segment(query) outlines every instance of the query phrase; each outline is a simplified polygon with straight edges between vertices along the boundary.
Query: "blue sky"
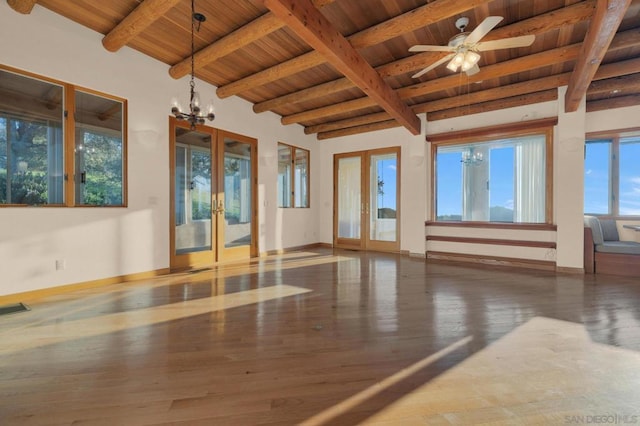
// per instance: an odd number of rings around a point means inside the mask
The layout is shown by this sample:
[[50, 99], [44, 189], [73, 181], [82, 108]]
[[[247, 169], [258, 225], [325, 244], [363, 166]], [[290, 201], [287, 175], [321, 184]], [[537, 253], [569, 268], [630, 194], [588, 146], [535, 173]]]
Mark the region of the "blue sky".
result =
[[[462, 215], [462, 154], [458, 152], [438, 153], [437, 174], [438, 172], [437, 187], [438, 200], [437, 207], [437, 215]], [[509, 209], [513, 208], [514, 189], [513, 164], [514, 152], [513, 147], [491, 148], [489, 161], [492, 165], [490, 169], [490, 207], [501, 206]]]
[[[604, 214], [608, 213], [609, 187], [609, 173], [607, 160], [610, 156], [608, 143], [590, 144], [589, 154], [585, 160], [585, 212], [590, 213]], [[437, 215], [462, 215], [462, 178], [461, 153], [457, 152], [438, 153], [437, 164]], [[620, 175], [619, 202], [621, 215], [640, 215], [640, 143], [622, 143], [620, 150]], [[513, 161], [513, 147], [490, 149], [490, 207], [498, 206], [513, 209], [514, 188]]]
[[381, 159], [377, 160], [378, 176], [384, 183], [382, 187], [383, 195], [377, 195], [378, 208], [386, 207], [396, 210], [396, 192], [397, 158], [388, 159]]
[[[609, 167], [607, 159], [611, 157], [609, 151], [610, 143], [590, 143], [585, 160], [585, 213], [606, 214], [609, 208], [608, 203], [610, 198], [609, 187]], [[640, 215], [640, 143], [622, 143], [620, 149], [620, 171], [619, 194], [619, 206], [621, 215]]]

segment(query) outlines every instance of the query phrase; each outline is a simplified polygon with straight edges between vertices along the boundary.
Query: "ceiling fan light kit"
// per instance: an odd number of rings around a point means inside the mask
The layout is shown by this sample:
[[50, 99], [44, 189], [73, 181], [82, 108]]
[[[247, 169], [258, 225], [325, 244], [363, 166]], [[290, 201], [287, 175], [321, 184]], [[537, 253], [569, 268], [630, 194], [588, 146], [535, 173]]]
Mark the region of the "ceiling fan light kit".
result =
[[528, 35], [484, 42], [480, 41], [504, 18], [497, 16], [491, 16], [484, 19], [471, 33], [465, 32], [470, 20], [466, 17], [457, 18], [455, 25], [461, 31], [451, 38], [446, 46], [422, 45], [414, 45], [408, 50], [412, 52], [450, 52], [450, 54], [430, 65], [411, 77], [417, 78], [447, 61], [446, 67], [453, 72], [461, 71], [470, 76], [479, 72], [478, 64], [481, 58], [480, 51], [522, 47], [530, 46], [535, 39], [535, 35]]

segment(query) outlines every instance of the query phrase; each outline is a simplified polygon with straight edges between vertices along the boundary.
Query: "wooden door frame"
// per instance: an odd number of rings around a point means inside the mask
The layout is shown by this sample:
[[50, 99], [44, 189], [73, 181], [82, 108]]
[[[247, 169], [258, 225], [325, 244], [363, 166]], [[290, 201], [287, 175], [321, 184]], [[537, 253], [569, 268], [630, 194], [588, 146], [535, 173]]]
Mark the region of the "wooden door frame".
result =
[[[334, 154], [333, 167], [333, 245], [337, 248], [391, 252], [400, 252], [401, 212], [400, 204], [401, 184], [401, 148], [397, 146], [367, 150]], [[369, 176], [371, 156], [387, 153], [396, 153], [396, 240], [392, 242], [379, 241], [370, 239], [370, 228], [371, 212], [369, 207], [372, 205], [370, 197], [370, 176]], [[338, 238], [338, 165], [340, 158], [360, 157], [361, 165], [361, 201], [365, 207], [360, 209], [361, 231], [361, 237], [358, 242], [354, 239]]]
[[[368, 185], [371, 182], [369, 174], [371, 166], [371, 156], [392, 153], [396, 155], [396, 240], [392, 242], [373, 240], [370, 239], [370, 222], [372, 213], [368, 207], [367, 228], [367, 232], [365, 245], [368, 250], [387, 252], [400, 252], [401, 214], [401, 210], [400, 206], [401, 198], [401, 147], [389, 147], [385, 148], [374, 149], [366, 151], [367, 166], [365, 171]], [[370, 188], [368, 188], [368, 197], [371, 193]], [[369, 205], [372, 205], [370, 198]]]
[[339, 238], [338, 233], [339, 222], [338, 215], [338, 167], [340, 159], [347, 158], [359, 157], [361, 166], [360, 174], [361, 184], [361, 205], [363, 202], [362, 194], [366, 191], [366, 184], [364, 172], [366, 169], [365, 165], [366, 157], [366, 151], [359, 151], [346, 153], [334, 154], [333, 190], [333, 246], [339, 248], [363, 250], [366, 248], [364, 244], [364, 237], [368, 229], [368, 222], [365, 216], [364, 208], [360, 208], [360, 236], [359, 240], [347, 238]]
[[[176, 133], [177, 128], [189, 129], [189, 124], [183, 121], [179, 121], [174, 117], [170, 117], [169, 129], [170, 135], [169, 147], [170, 189], [170, 217], [169, 224], [170, 246], [170, 269], [173, 271], [208, 266], [217, 259], [216, 247], [215, 243], [216, 235], [216, 225], [212, 211], [211, 218], [211, 250], [186, 253], [182, 255], [176, 255], [175, 214], [175, 203], [176, 195], [175, 180], [176, 176], [175, 174]], [[215, 141], [215, 129], [205, 126], [197, 125], [195, 131], [211, 135], [211, 162], [212, 166], [211, 185], [212, 189], [211, 200], [213, 205], [214, 199], [213, 188], [217, 188], [217, 174], [214, 174], [218, 164], [217, 151], [213, 145]]]
[[[175, 255], [176, 247], [175, 224], [175, 168], [176, 128], [189, 128], [189, 124], [183, 121], [178, 121], [175, 117], [169, 116], [169, 122], [170, 142], [169, 140], [170, 196], [169, 234], [170, 238], [170, 267], [171, 271], [210, 266], [221, 261], [258, 257], [258, 150], [257, 139], [231, 132], [198, 124], [194, 130], [211, 135], [211, 155], [212, 169], [211, 184], [212, 188], [211, 195], [212, 214], [211, 221], [211, 234], [212, 250], [188, 253], [179, 256]], [[213, 212], [213, 207], [218, 205], [220, 199], [224, 199], [224, 137], [230, 137], [240, 142], [251, 144], [251, 204], [251, 222], [251, 242], [248, 248], [242, 247], [226, 249], [224, 245], [224, 214], [220, 212]]]

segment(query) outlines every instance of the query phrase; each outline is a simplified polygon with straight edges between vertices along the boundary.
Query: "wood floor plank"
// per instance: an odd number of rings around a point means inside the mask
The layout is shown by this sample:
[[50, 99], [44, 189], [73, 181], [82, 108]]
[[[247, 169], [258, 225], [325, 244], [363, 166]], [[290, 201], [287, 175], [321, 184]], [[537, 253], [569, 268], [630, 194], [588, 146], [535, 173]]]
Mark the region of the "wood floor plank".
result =
[[565, 275], [544, 271], [504, 269], [411, 258], [402, 255], [318, 249], [220, 265], [195, 274], [177, 274], [128, 284], [89, 289], [27, 302], [33, 310], [0, 318], [0, 424], [23, 425], [75, 424], [301, 425], [366, 424], [381, 425], [448, 424], [560, 424], [581, 415], [640, 415], [640, 283], [630, 277]]

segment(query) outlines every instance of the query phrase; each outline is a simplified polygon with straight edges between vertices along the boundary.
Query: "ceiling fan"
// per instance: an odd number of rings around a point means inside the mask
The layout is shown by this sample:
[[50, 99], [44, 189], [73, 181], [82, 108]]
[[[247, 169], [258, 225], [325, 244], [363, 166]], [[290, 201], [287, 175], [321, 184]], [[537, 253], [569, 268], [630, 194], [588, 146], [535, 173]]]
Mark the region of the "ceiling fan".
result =
[[500, 49], [523, 47], [530, 46], [535, 39], [535, 35], [527, 35], [484, 42], [480, 41], [504, 18], [499, 16], [490, 16], [485, 19], [470, 33], [465, 31], [470, 19], [461, 16], [455, 23], [460, 32], [451, 38], [446, 46], [424, 45], [414, 45], [408, 50], [412, 52], [425, 52], [429, 51], [442, 52], [450, 52], [450, 54], [430, 65], [411, 77], [418, 78], [427, 72], [448, 61], [447, 68], [456, 73], [459, 68], [469, 76], [476, 74], [479, 70], [478, 62], [482, 56], [477, 52]]

